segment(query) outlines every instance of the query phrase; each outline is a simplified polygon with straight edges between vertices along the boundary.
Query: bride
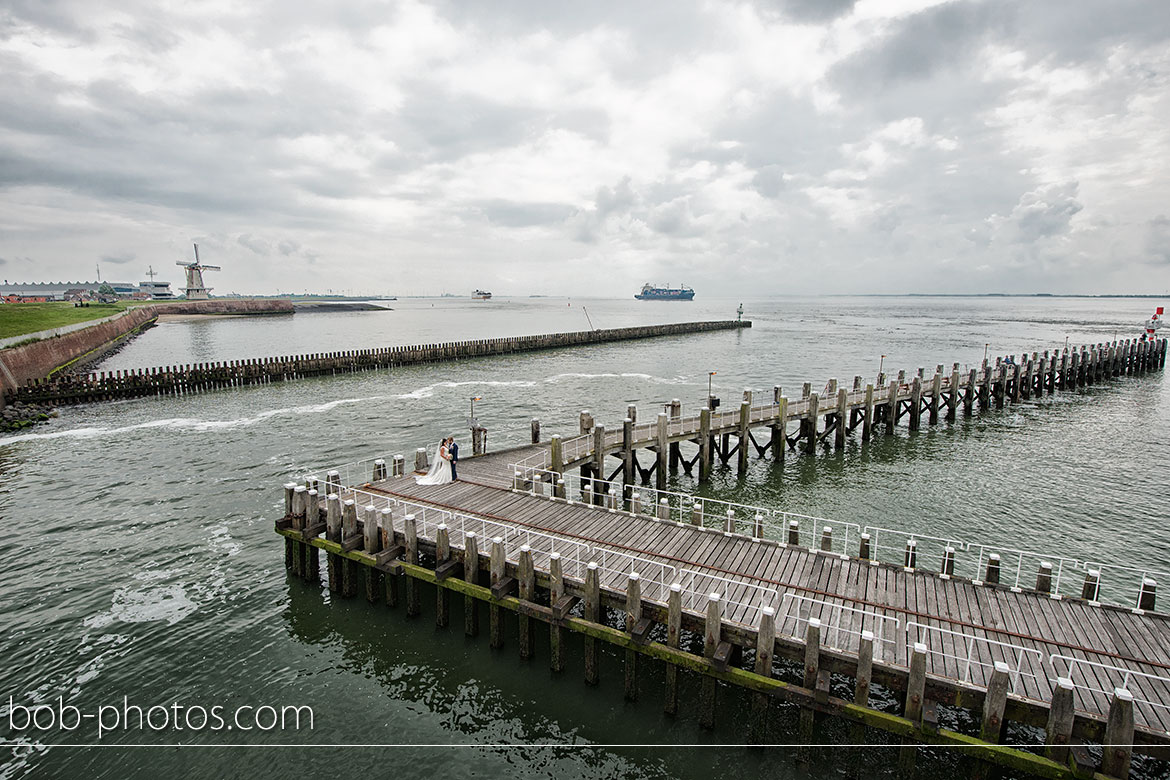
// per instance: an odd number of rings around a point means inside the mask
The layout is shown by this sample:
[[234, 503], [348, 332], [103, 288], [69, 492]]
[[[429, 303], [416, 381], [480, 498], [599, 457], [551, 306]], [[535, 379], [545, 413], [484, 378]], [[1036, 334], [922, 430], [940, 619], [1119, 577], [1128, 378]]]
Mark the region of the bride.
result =
[[416, 477], [416, 483], [420, 485], [440, 485], [452, 482], [452, 471], [449, 452], [447, 446], [447, 440], [442, 440], [439, 446], [435, 461], [426, 475], [421, 477]]

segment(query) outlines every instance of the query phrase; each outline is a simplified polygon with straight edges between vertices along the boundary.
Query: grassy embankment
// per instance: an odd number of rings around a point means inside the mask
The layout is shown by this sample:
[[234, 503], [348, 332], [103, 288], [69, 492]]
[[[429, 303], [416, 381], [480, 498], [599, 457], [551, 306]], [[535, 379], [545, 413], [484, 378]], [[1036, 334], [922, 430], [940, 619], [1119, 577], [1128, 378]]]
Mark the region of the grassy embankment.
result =
[[140, 305], [149, 301], [122, 301], [112, 304], [100, 304], [94, 303], [85, 307], [76, 307], [70, 302], [24, 303], [0, 304], [0, 338], [7, 338], [87, 321], [99, 319], [117, 314], [132, 306]]

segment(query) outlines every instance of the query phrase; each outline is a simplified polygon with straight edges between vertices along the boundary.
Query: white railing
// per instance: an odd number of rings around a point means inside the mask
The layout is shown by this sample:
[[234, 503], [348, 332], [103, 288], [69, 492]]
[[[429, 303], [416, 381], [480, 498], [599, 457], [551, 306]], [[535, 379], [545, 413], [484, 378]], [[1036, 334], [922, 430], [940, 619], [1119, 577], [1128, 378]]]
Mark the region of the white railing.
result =
[[[889, 662], [894, 662], [900, 620], [895, 616], [884, 615], [875, 610], [850, 607], [843, 604], [787, 592], [783, 600], [782, 616], [777, 622], [777, 631], [801, 641], [805, 640], [805, 631], [809, 618], [817, 618], [825, 628], [821, 635], [821, 640], [825, 645], [856, 654], [859, 650], [859, 641], [863, 631], [869, 630], [874, 636], [875, 646], [875, 657], [881, 659], [888, 651], [890, 655]], [[846, 619], [850, 625], [844, 626]]]
[[481, 541], [480, 552], [487, 553], [491, 539], [500, 538], [505, 545], [507, 560], [517, 561], [520, 547], [525, 544], [532, 550], [535, 562], [544, 562], [553, 552], [561, 555], [564, 574], [583, 581], [588, 563], [596, 563], [602, 574], [607, 575], [610, 585], [622, 589], [629, 574], [636, 572], [643, 581], [642, 597], [666, 605], [667, 592], [672, 584], [681, 585], [684, 608], [701, 613], [711, 592], [720, 592], [730, 609], [725, 611], [725, 620], [749, 626], [757, 625], [760, 608], [775, 606], [778, 596], [776, 589], [747, 580], [734, 579], [696, 567], [683, 567], [646, 556], [640, 556], [614, 549], [467, 513], [434, 507], [417, 501], [351, 487], [341, 493], [343, 499], [352, 498], [360, 509], [370, 504], [379, 509], [390, 506], [395, 529], [402, 530], [404, 515], [414, 515], [418, 535], [434, 539], [440, 525], [446, 525], [451, 545], [464, 548], [467, 532], [474, 532]]
[[986, 688], [996, 661], [1002, 661], [1008, 664], [1011, 670], [1009, 678], [1011, 690], [1015, 695], [1028, 698], [1020, 684], [1021, 676], [1037, 683], [1042, 676], [1044, 654], [1037, 650], [1010, 643], [924, 624], [909, 620], [906, 625], [906, 641], [907, 653], [915, 643], [920, 642], [926, 645], [930, 655], [953, 660], [958, 671], [957, 676], [943, 675]]
[[[1103, 715], [1108, 714], [1108, 703], [1115, 689], [1126, 689], [1133, 695], [1135, 704], [1155, 709], [1170, 710], [1170, 676], [1143, 672], [1128, 668], [1076, 658], [1060, 654], [1050, 654], [1049, 661], [1051, 673], [1048, 679], [1055, 684], [1062, 677], [1071, 680], [1075, 688], [1082, 690], [1082, 707]], [[1156, 724], [1161, 720], [1156, 713], [1143, 712], [1144, 720], [1150, 724]], [[1097, 695], [1104, 697], [1104, 707]]]

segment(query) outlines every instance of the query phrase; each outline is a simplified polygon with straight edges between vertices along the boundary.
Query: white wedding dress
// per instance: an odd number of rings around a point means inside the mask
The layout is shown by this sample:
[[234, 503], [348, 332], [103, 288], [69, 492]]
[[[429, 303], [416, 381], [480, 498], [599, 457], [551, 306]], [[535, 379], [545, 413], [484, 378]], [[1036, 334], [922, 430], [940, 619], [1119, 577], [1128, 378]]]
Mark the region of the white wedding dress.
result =
[[446, 459], [447, 453], [447, 447], [440, 447], [436, 455], [435, 461], [426, 475], [421, 477], [416, 477], [416, 483], [420, 485], [437, 485], [446, 484], [452, 482], [452, 471], [450, 461]]

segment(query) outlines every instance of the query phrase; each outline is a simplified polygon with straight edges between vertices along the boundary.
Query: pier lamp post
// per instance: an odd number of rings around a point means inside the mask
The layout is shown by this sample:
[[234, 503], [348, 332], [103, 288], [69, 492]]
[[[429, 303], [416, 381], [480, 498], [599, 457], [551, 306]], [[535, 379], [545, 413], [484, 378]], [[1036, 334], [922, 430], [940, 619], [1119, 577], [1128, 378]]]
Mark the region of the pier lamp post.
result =
[[989, 346], [989, 343], [985, 343], [985, 348], [984, 359], [986, 362], [987, 358]]
[[884, 359], [887, 355], [881, 354], [879, 362], [879, 370], [878, 375], [880, 376], [882, 374], [884, 366]]
[[477, 401], [481, 401], [483, 397], [475, 396], [471, 396], [470, 399], [470, 417], [474, 424], [475, 417], [474, 408], [474, 403]]
[[708, 374], [708, 397], [710, 398], [712, 394], [712, 377], [718, 373], [715, 371], [709, 371]]

